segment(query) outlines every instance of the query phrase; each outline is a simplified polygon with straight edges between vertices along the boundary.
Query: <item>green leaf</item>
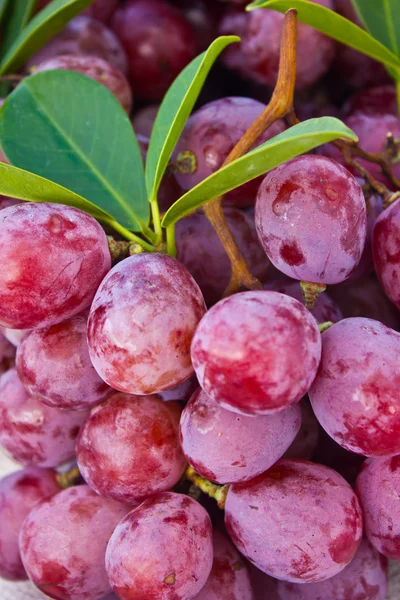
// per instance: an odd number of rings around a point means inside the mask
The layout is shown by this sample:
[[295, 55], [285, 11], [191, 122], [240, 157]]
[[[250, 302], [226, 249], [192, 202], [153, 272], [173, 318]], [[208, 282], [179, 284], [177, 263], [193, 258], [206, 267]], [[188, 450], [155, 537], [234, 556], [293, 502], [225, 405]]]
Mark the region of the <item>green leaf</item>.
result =
[[323, 117], [316, 119], [311, 119], [294, 126], [261, 145], [244, 156], [217, 171], [190, 190], [173, 204], [164, 216], [162, 223], [163, 227], [167, 227], [207, 202], [224, 194], [290, 160], [320, 145], [338, 138], [346, 138], [357, 142], [357, 136], [345, 125], [338, 119], [331, 117]]
[[54, 0], [41, 11], [35, 16], [17, 37], [0, 64], [0, 75], [18, 71], [33, 54], [34, 54], [53, 37], [62, 30], [67, 23], [93, 2], [93, 0]]
[[382, 0], [378, 3], [377, 0], [353, 0], [353, 3], [360, 18], [367, 30], [374, 38], [378, 40], [398, 56], [400, 55], [400, 4], [399, 0]]
[[69, 205], [80, 209], [90, 214], [95, 218], [107, 222], [112, 222], [112, 217], [82, 197], [67, 189], [57, 184], [29, 172], [7, 164], [0, 162], [0, 194], [27, 201], [38, 202], [51, 202]]
[[8, 7], [2, 43], [1, 44], [1, 58], [5, 55], [16, 39], [27, 24], [33, 13], [36, 4], [36, 0], [12, 0]]
[[66, 187], [81, 195], [111, 215], [126, 228], [138, 231], [142, 230], [142, 223], [147, 223], [149, 218], [149, 206], [146, 195], [143, 164], [140, 150], [129, 119], [114, 95], [101, 84], [83, 75], [71, 71], [56, 70], [40, 72], [24, 79], [7, 99], [0, 113], [0, 144], [11, 163]]
[[0, 0], [0, 23], [2, 23], [3, 18], [5, 14], [7, 7], [9, 3], [9, 0]]
[[[325, 7], [306, 0], [256, 0], [245, 8], [251, 10], [259, 8], [266, 8], [275, 10], [283, 13], [292, 8], [296, 8], [298, 12], [298, 19], [302, 22], [307, 24], [338, 41], [343, 43], [367, 55], [388, 66], [400, 71], [400, 59], [379, 41], [366, 31], [356, 25], [335, 12]], [[382, 7], [382, 3], [377, 0], [370, 0], [374, 1]]]
[[230, 43], [241, 41], [237, 36], [224, 36], [216, 39], [207, 50], [193, 60], [180, 74], [175, 80], [164, 97], [155, 121], [146, 158], [146, 183], [149, 200], [154, 200], [157, 196], [158, 189], [174, 148], [177, 142], [211, 68], [219, 55]]

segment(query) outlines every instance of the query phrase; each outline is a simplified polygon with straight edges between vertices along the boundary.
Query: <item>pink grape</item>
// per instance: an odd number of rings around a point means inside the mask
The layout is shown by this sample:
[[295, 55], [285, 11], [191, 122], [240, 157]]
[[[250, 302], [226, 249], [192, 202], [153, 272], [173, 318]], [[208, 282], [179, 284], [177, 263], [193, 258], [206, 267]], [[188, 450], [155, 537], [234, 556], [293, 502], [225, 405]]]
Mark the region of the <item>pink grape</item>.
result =
[[[176, 178], [183, 190], [189, 190], [221, 167], [230, 152], [254, 121], [265, 110], [265, 105], [251, 98], [239, 97], [229, 97], [216, 100], [207, 104], [198, 110], [188, 119], [183, 132], [174, 152], [173, 158], [176, 168]], [[237, 206], [248, 206], [254, 204], [257, 190], [262, 178], [258, 178], [228, 193], [225, 198], [225, 202]], [[255, 147], [285, 130], [285, 123], [280, 120], [275, 123], [260, 137]]]
[[375, 269], [383, 289], [388, 298], [400, 309], [400, 286], [398, 282], [398, 278], [400, 274], [400, 256], [398, 250], [398, 246], [400, 238], [400, 200], [397, 200], [379, 216], [375, 222], [372, 237], [372, 246]]
[[400, 334], [377, 321], [364, 318], [347, 318], [332, 326], [322, 334], [322, 357], [317, 376], [309, 392], [312, 406], [318, 420], [327, 433], [339, 444], [349, 450], [367, 456], [392, 456], [400, 452], [400, 400], [398, 392], [399, 380], [397, 373], [398, 358], [400, 351]]
[[354, 177], [341, 165], [324, 157], [312, 155], [303, 155], [283, 164], [267, 174], [258, 191], [256, 205], [256, 226], [259, 238], [269, 259], [281, 271], [292, 278], [316, 283], [329, 284], [338, 283], [348, 278], [360, 260], [365, 243], [367, 222], [365, 200], [360, 186]]
[[301, 420], [301, 411], [299, 406], [295, 405], [273, 414], [255, 417], [241, 415], [225, 409], [215, 402], [201, 390], [197, 390], [181, 414], [180, 433], [183, 452], [191, 466], [202, 476], [220, 484], [246, 481], [264, 472], [281, 458], [295, 438], [300, 428]]
[[194, 600], [254, 600], [254, 598], [247, 567], [242, 558], [233, 545], [228, 539], [217, 530], [213, 531], [213, 544], [214, 556], [212, 569], [208, 579], [205, 585], [200, 592], [194, 598]]
[[267, 414], [285, 408], [298, 401], [307, 392], [317, 372], [321, 350], [321, 339], [316, 321], [300, 302], [283, 294], [266, 291], [252, 291], [239, 293], [220, 301], [204, 316], [197, 329], [192, 342], [192, 361], [200, 384], [204, 391], [224, 408], [243, 414]]
[[156, 396], [132, 396], [116, 392], [103, 404], [94, 408], [82, 428], [77, 445], [77, 458], [80, 471], [88, 485], [102, 496], [132, 504], [139, 502], [155, 494], [171, 489], [180, 479], [187, 464], [179, 443], [179, 421], [182, 409], [176, 402], [164, 402]]
[[131, 507], [99, 496], [85, 485], [68, 488], [33, 508], [22, 526], [19, 539], [22, 562], [31, 580], [43, 593], [52, 598], [66, 600], [96, 600], [111, 592], [105, 569], [104, 560], [107, 544], [113, 531], [119, 522], [129, 511]]
[[302, 399], [299, 403], [301, 411], [301, 424], [299, 432], [285, 453], [283, 458], [291, 458], [309, 460], [311, 459], [317, 447], [320, 436], [320, 428], [317, 420], [308, 401], [306, 399]]
[[181, 383], [194, 373], [190, 358], [190, 344], [195, 330], [206, 309], [200, 289], [184, 266], [175, 259], [163, 254], [144, 254], [131, 257], [117, 264], [105, 278], [98, 290], [92, 305], [88, 325], [88, 335], [89, 351], [93, 365], [104, 381], [117, 390], [138, 395], [145, 395], [170, 389]]
[[345, 116], [351, 115], [356, 113], [360, 113], [368, 115], [387, 114], [398, 116], [396, 92], [395, 85], [390, 85], [380, 86], [364, 89], [350, 97], [346, 102], [343, 108], [343, 112]]
[[360, 500], [364, 515], [365, 531], [368, 538], [378, 551], [386, 556], [395, 560], [400, 560], [400, 512], [398, 499], [400, 494], [400, 456], [390, 458], [372, 458], [366, 460], [357, 479], [356, 490]]
[[21, 561], [18, 543], [18, 536], [23, 522], [33, 507], [43, 500], [52, 496], [61, 490], [56, 479], [56, 474], [53, 470], [30, 467], [11, 474], [0, 480], [0, 577], [13, 581], [20, 581], [28, 578]]
[[60, 204], [27, 202], [0, 211], [0, 325], [14, 329], [26, 329], [51, 325], [73, 316], [89, 306], [101, 281], [111, 267], [111, 260], [106, 235], [94, 218], [80, 210]]
[[356, 495], [344, 479], [334, 471], [324, 466], [297, 460], [280, 460], [270, 470], [249, 482], [232, 485], [229, 489], [225, 507], [225, 521], [228, 532], [238, 549], [261, 570], [276, 578], [296, 583], [308, 583], [322, 581], [334, 576], [346, 567], [354, 557], [362, 537], [362, 514]]
[[145, 501], [122, 520], [116, 528], [108, 544], [106, 555], [106, 567], [110, 583], [114, 591], [121, 600], [190, 600], [203, 588], [211, 571], [213, 558], [212, 529], [210, 518], [204, 508], [193, 499], [183, 495], [166, 492]]
[[44, 467], [54, 467], [73, 459], [75, 452], [75, 443], [81, 426], [88, 412], [67, 411], [49, 407], [33, 396], [29, 395], [21, 383], [15, 369], [11, 369], [1, 376], [0, 381], [0, 444], [11, 456], [15, 460], [24, 465], [34, 465]]
[[16, 363], [18, 374], [24, 386], [30, 394], [37, 397], [49, 406], [72, 410], [85, 410], [105, 399], [111, 390], [98, 375], [90, 360], [87, 342], [87, 330], [86, 317], [78, 316], [58, 324], [34, 330], [27, 334], [18, 347]]
[[149, 105], [135, 113], [132, 119], [132, 124], [134, 128], [136, 134], [140, 134], [147, 138], [150, 138], [154, 123], [159, 109], [159, 104]]

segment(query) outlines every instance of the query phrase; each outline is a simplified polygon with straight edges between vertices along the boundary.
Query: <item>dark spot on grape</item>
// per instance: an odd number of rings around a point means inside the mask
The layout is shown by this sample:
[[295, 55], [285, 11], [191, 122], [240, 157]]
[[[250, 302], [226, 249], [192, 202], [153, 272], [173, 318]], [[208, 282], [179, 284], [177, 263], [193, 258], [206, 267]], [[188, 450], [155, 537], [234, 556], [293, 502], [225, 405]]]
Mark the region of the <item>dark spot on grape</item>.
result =
[[299, 266], [305, 262], [305, 258], [303, 254], [295, 241], [290, 243], [283, 243], [280, 249], [280, 254], [282, 258], [288, 265], [295, 266]]

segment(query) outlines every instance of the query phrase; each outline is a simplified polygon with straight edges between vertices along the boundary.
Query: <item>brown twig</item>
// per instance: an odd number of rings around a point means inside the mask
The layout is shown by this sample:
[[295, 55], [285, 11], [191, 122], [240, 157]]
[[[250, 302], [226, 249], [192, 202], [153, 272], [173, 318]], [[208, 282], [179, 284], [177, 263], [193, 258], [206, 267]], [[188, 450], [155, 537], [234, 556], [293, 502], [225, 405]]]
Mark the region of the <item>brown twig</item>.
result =
[[[222, 166], [229, 164], [247, 153], [258, 139], [275, 121], [286, 116], [297, 122], [293, 107], [293, 102], [296, 74], [296, 16], [298, 12], [294, 9], [290, 9], [286, 14], [282, 33], [280, 61], [277, 83], [270, 101], [263, 113], [258, 117], [229, 154]], [[262, 285], [251, 273], [244, 257], [238, 246], [234, 237], [227, 224], [222, 208], [222, 198], [220, 197], [207, 204], [204, 209], [206, 216], [215, 229], [231, 263], [232, 273], [231, 280], [225, 292], [224, 297], [233, 294], [242, 288], [253, 289], [262, 289]]]

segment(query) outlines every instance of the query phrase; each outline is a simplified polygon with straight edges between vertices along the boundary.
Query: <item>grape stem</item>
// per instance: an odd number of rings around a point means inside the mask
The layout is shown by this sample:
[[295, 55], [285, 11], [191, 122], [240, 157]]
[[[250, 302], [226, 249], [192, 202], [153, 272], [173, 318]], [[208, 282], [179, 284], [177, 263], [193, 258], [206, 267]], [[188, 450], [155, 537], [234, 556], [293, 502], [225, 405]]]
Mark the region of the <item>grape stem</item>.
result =
[[192, 467], [188, 466], [185, 473], [185, 478], [190, 481], [204, 493], [217, 501], [219, 508], [224, 509], [226, 499], [229, 487], [228, 485], [224, 485], [224, 486], [213, 483], [197, 474], [195, 470]]
[[[297, 119], [294, 114], [293, 101], [296, 76], [296, 50], [297, 34], [296, 21], [297, 9], [290, 9], [285, 15], [281, 43], [280, 61], [277, 82], [269, 104], [260, 116], [256, 119], [225, 160], [222, 166], [225, 166], [247, 153], [262, 134], [276, 121], [287, 116], [297, 123]], [[251, 273], [244, 257], [226, 221], [222, 208], [222, 197], [218, 197], [204, 206], [204, 211], [208, 219], [215, 229], [222, 244], [230, 260], [232, 273], [230, 282], [223, 296], [231, 295], [243, 288], [252, 290], [257, 289], [262, 289], [262, 285]]]
[[62, 473], [58, 473], [56, 476], [57, 481], [61, 489], [66, 489], [75, 485], [80, 481], [81, 475], [78, 467], [75, 467], [70, 470], [66, 472]]

